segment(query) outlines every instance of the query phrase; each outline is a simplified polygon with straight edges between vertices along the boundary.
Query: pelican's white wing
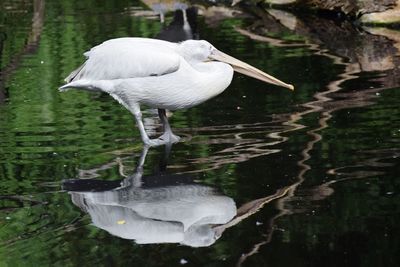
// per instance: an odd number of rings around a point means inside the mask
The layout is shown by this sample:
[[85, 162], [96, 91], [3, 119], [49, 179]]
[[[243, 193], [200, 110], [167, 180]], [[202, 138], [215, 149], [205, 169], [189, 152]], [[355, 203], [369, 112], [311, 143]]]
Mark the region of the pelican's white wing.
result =
[[99, 45], [94, 47], [83, 55], [87, 56], [87, 61], [80, 67], [69, 75], [65, 80], [67, 82], [77, 81], [82, 79], [87, 80], [108, 80], [130, 78], [154, 76], [158, 76], [176, 71], [179, 67], [181, 57], [177, 52], [178, 44], [160, 40], [140, 38], [120, 38], [107, 41]]

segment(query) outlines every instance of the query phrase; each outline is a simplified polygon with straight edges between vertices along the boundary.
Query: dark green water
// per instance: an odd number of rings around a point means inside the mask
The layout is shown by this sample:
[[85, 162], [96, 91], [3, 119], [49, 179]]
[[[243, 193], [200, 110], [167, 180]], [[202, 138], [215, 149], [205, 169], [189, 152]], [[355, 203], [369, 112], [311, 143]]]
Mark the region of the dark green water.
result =
[[[133, 11], [144, 9], [143, 3], [124, 1], [5, 1], [0, 8], [0, 266], [177, 266], [397, 266], [400, 262], [400, 218], [399, 179], [400, 95], [394, 70], [348, 72], [352, 58], [326, 49], [329, 45], [310, 46], [304, 37], [294, 32], [281, 32], [274, 35], [298, 44], [278, 46], [252, 40], [236, 31], [234, 27], [245, 27], [253, 23], [252, 19], [225, 19], [213, 26], [200, 16], [197, 22], [198, 35], [220, 49], [295, 85], [296, 92], [270, 86], [238, 74], [223, 94], [195, 108], [174, 113], [170, 120], [176, 134], [184, 137], [184, 141], [173, 146], [165, 169], [165, 147], [149, 149], [143, 165], [144, 176], [137, 170], [142, 152], [140, 137], [131, 114], [108, 96], [75, 91], [60, 94], [57, 89], [69, 72], [82, 63], [84, 51], [107, 39], [124, 36], [156, 37], [163, 27], [158, 20], [131, 15]], [[162, 130], [154, 112], [146, 111], [146, 128], [157, 134]], [[165, 220], [142, 214], [158, 209], [166, 213]], [[182, 228], [182, 220], [190, 220], [202, 213], [201, 221]], [[95, 178], [82, 185], [70, 179]], [[134, 211], [114, 203], [136, 205]], [[130, 184], [141, 178], [143, 182], [141, 187]], [[363, 33], [355, 33], [355, 40], [363, 40]], [[166, 15], [166, 24], [172, 22], [172, 15]], [[39, 19], [32, 25], [35, 10]], [[103, 204], [89, 204], [94, 199]], [[116, 190], [123, 178], [123, 187]]]

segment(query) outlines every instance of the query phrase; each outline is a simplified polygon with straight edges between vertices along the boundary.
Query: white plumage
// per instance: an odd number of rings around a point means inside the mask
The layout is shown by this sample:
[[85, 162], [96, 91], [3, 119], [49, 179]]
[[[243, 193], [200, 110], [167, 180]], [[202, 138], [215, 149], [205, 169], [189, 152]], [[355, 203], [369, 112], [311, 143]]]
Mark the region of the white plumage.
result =
[[109, 80], [129, 78], [145, 77], [170, 73], [175, 71], [179, 68], [180, 58], [176, 52], [177, 44], [159, 40], [142, 38], [121, 38], [109, 40], [93, 48], [84, 54], [87, 60], [75, 78], [74, 77], [67, 77], [66, 81], [71, 82], [71, 78], [74, 80], [86, 79], [91, 80]]
[[[189, 40], [178, 44], [160, 40], [144, 38], [121, 38], [109, 40], [95, 47], [84, 54], [87, 58], [86, 62], [65, 79], [67, 84], [61, 87], [62, 91], [71, 88], [84, 89], [94, 91], [100, 91], [108, 93], [131, 112], [135, 117], [141, 134], [142, 140], [145, 144], [151, 146], [178, 141], [179, 137], [175, 136], [172, 132], [165, 114], [165, 109], [172, 110], [187, 108], [197, 105], [223, 92], [230, 84], [234, 70], [258, 79], [271, 83], [293, 89], [293, 86], [286, 84], [267, 74], [247, 64], [225, 54], [218, 50], [206, 41]], [[144, 129], [140, 108], [140, 104], [144, 104], [159, 110], [160, 118], [164, 128], [164, 133], [159, 139], [150, 139]]]

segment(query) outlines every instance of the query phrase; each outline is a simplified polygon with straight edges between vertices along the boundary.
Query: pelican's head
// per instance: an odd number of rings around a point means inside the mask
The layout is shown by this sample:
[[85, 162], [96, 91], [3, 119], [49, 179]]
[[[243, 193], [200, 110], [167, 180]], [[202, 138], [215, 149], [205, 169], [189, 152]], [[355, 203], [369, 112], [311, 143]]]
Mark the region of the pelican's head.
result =
[[287, 88], [294, 91], [294, 86], [290, 84], [285, 83], [274, 77], [246, 63], [224, 53], [215, 48], [213, 45], [206, 41], [202, 40], [188, 40], [181, 43], [181, 50], [183, 55], [186, 60], [193, 62], [203, 62], [207, 61], [212, 60], [223, 62], [231, 65], [235, 71], [243, 74], [260, 80], [269, 83]]
[[180, 44], [182, 53], [185, 59], [189, 61], [194, 61], [203, 62], [209, 60], [210, 55], [211, 55], [213, 50], [215, 50], [215, 47], [208, 42], [204, 40], [189, 40], [185, 41]]

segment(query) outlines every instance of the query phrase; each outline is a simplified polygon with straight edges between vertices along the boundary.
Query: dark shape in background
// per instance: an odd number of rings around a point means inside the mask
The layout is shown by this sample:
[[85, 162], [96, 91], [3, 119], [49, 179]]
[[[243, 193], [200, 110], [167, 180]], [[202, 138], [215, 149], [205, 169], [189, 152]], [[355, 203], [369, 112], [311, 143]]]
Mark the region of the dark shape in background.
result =
[[184, 8], [174, 11], [173, 19], [169, 25], [164, 27], [161, 31], [155, 38], [173, 42], [179, 42], [190, 39], [198, 39], [199, 36], [197, 30], [197, 7], [190, 7], [185, 9]]

